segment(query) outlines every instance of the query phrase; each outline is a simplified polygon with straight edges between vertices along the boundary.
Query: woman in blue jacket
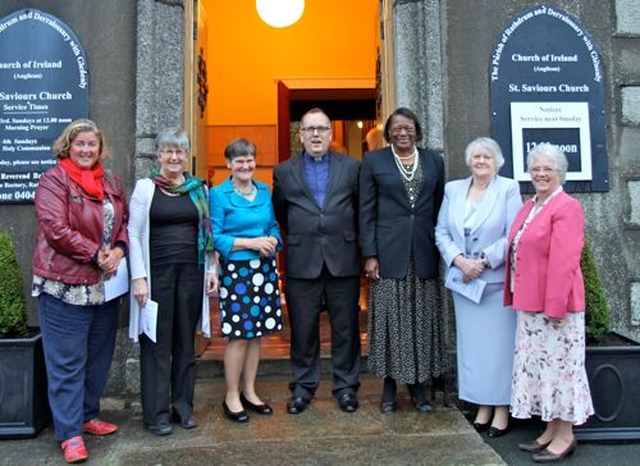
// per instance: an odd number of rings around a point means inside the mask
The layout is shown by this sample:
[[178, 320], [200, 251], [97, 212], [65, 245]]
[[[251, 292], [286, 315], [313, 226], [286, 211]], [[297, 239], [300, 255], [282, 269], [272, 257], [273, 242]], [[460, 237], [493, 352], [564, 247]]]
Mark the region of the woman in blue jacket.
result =
[[[220, 314], [222, 335], [228, 340], [224, 358], [226, 394], [223, 406], [225, 417], [235, 422], [248, 422], [248, 417], [245, 408], [263, 415], [272, 414], [272, 408], [261, 400], [255, 390], [255, 381], [260, 357], [261, 337], [283, 329], [283, 319], [275, 257], [276, 252], [282, 248], [282, 242], [275, 218], [268, 185], [253, 180], [256, 164], [256, 146], [246, 139], [236, 139], [225, 148], [225, 157], [232, 176], [211, 190], [210, 205], [215, 248], [220, 256]], [[242, 390], [239, 385], [242, 377]]]

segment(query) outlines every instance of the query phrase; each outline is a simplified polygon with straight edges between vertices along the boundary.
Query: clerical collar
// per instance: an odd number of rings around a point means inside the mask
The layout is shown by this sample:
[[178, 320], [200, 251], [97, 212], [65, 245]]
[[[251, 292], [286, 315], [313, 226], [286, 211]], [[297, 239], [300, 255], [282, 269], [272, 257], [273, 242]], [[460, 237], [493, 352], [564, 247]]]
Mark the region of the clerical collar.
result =
[[316, 156], [312, 155], [305, 151], [304, 153], [305, 153], [308, 159], [309, 160], [318, 163], [323, 161], [327, 159], [328, 155], [328, 152], [323, 153], [321, 156]]

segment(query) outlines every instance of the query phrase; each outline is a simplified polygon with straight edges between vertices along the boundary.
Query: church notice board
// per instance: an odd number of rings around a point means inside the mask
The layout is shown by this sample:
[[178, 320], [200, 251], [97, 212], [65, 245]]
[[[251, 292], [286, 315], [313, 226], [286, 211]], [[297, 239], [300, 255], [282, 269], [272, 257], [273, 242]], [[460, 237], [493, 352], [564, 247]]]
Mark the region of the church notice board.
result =
[[87, 58], [79, 40], [70, 28], [56, 17], [34, 9], [22, 9], [0, 19], [0, 204], [20, 204], [33, 202], [39, 178], [46, 170], [57, 163], [52, 151], [52, 143], [71, 121], [88, 115], [89, 103], [89, 79]]
[[548, 142], [559, 145], [569, 161], [565, 187], [569, 192], [609, 191], [604, 104], [604, 86], [600, 52], [593, 39], [577, 20], [553, 5], [538, 5], [524, 10], [513, 17], [500, 34], [493, 48], [489, 68], [492, 120], [492, 136], [504, 150], [505, 162], [500, 174], [519, 180], [523, 192], [533, 192], [526, 169], [526, 155], [537, 143]]

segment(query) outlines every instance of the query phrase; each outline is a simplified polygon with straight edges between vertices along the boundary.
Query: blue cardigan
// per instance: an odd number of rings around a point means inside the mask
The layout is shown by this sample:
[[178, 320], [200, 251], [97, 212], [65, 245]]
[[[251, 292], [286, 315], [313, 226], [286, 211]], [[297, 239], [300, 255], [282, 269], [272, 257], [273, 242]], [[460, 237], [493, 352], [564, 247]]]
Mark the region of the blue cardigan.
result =
[[257, 193], [253, 201], [249, 201], [235, 192], [230, 177], [218, 186], [211, 188], [209, 197], [211, 218], [215, 249], [220, 253], [222, 260], [246, 260], [260, 257], [259, 252], [247, 249], [232, 251], [233, 244], [236, 238], [251, 238], [263, 236], [272, 236], [278, 239], [277, 252], [282, 248], [282, 240], [274, 213], [269, 188], [266, 184], [254, 180], [253, 182], [257, 189]]

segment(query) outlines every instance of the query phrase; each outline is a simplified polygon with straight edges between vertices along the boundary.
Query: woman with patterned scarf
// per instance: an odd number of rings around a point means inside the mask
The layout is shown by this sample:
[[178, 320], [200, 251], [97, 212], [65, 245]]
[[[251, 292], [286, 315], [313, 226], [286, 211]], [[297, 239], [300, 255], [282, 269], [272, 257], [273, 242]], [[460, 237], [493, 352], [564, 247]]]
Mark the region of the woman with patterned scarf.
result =
[[[189, 137], [181, 127], [171, 127], [160, 131], [157, 137], [157, 156], [160, 167], [153, 170], [150, 177], [137, 181], [130, 203], [131, 212], [129, 225], [131, 274], [132, 282], [129, 336], [141, 345], [141, 391], [144, 427], [152, 433], [159, 436], [172, 434], [171, 421], [186, 429], [198, 427], [193, 411], [194, 386], [196, 372], [194, 342], [197, 326], [208, 338], [210, 334], [208, 294], [217, 289], [217, 273], [214, 260], [207, 187], [201, 179], [192, 176], [185, 171], [189, 153]], [[143, 331], [143, 313], [148, 312], [153, 302], [157, 303], [157, 321], [155, 341]]]

